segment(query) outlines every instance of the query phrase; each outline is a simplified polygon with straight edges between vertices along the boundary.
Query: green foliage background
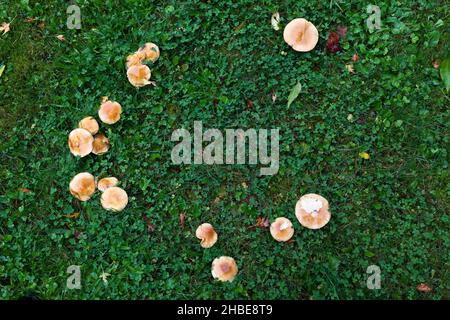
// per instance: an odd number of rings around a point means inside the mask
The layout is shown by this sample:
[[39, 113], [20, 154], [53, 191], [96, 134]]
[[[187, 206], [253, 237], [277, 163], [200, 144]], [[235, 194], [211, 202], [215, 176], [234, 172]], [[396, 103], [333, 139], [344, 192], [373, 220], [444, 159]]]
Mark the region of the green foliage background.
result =
[[[448, 58], [449, 5], [444, 1], [380, 1], [382, 28], [370, 34], [366, 25], [368, 1], [205, 1], [93, 0], [77, 1], [82, 13], [82, 30], [67, 30], [67, 1], [5, 0], [0, 5], [0, 22], [11, 22], [11, 31], [0, 37], [0, 63], [6, 66], [0, 85], [0, 299], [10, 299], [33, 293], [43, 298], [182, 299], [387, 299], [449, 298], [449, 213], [448, 137], [449, 127], [448, 94], [433, 61]], [[202, 120], [205, 128], [280, 128], [280, 172], [275, 176], [258, 177], [259, 166], [175, 166], [170, 159], [172, 130], [183, 127], [192, 130], [194, 120]], [[76, 159], [67, 148], [67, 136], [83, 116], [96, 115], [102, 95], [121, 102], [124, 111], [121, 121], [112, 126], [101, 125], [113, 146], [107, 154]], [[83, 170], [98, 176], [116, 176], [131, 198], [128, 207], [121, 213], [108, 213], [101, 208], [99, 192], [89, 201], [81, 204], [68, 192], [69, 179]], [[283, 42], [282, 31], [273, 31], [270, 22], [271, 13], [280, 11], [282, 27], [293, 18], [304, 17], [316, 24], [320, 35], [318, 46], [309, 53], [296, 53]], [[126, 80], [124, 58], [147, 41], [158, 43], [162, 55], [152, 68], [157, 87], [133, 88]], [[317, 231], [304, 229], [295, 218], [294, 207], [300, 195], [312, 192], [325, 196], [331, 203], [332, 219], [326, 227]], [[295, 223], [294, 243], [276, 243], [266, 229], [249, 229], [259, 216], [285, 216]], [[233, 283], [216, 283], [209, 272], [213, 258], [223, 255], [234, 256], [240, 269]], [[212, 248], [204, 251], [195, 237], [195, 228], [205, 220], [215, 225], [220, 241]], [[324, 50], [328, 33], [339, 25], [348, 26], [347, 37], [341, 41], [343, 51], [333, 55]], [[366, 289], [366, 268], [373, 263], [382, 268], [382, 290]], [[82, 290], [66, 290], [67, 266], [81, 265]], [[298, 80], [303, 88], [297, 100], [287, 109], [287, 96]], [[352, 75], [344, 68], [356, 52], [360, 58]], [[417, 293], [416, 286], [424, 281], [434, 288], [430, 294]], [[108, 286], [98, 277], [103, 271], [110, 273]], [[77, 220], [63, 216], [75, 211], [82, 212]], [[180, 227], [179, 214], [186, 213], [185, 228]], [[372, 158], [363, 161], [357, 154], [367, 151]], [[147, 232], [146, 219], [156, 227], [152, 233]], [[60, 33], [66, 37], [65, 43], [55, 39]], [[36, 22], [23, 22], [28, 17], [36, 17]], [[279, 97], [273, 103], [272, 91]], [[246, 107], [250, 98], [254, 108]]]

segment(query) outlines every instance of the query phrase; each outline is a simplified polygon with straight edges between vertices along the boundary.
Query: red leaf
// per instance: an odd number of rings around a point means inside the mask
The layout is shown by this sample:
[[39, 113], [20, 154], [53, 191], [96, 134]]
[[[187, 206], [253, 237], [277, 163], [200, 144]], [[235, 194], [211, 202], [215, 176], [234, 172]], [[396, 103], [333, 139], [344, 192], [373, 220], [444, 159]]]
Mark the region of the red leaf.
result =
[[246, 103], [248, 108], [251, 109], [253, 108], [253, 101], [249, 99], [247, 99]]
[[427, 293], [432, 291], [432, 289], [429, 285], [425, 283], [422, 283], [418, 285], [416, 289], [420, 292], [422, 292]]
[[338, 33], [341, 38], [342, 36], [342, 38], [346, 36], [347, 31], [347, 27], [345, 26], [338, 26], [337, 29], [337, 33]]
[[342, 50], [339, 45], [339, 34], [333, 31], [330, 31], [328, 38], [326, 47], [329, 52], [334, 53], [338, 52]]
[[352, 57], [352, 61], [355, 62], [357, 62], [359, 59], [359, 57], [357, 53], [355, 53]]
[[185, 217], [186, 217], [185, 213], [181, 213], [183, 214], [180, 214], [179, 219], [180, 217], [180, 224], [183, 229], [185, 222]]

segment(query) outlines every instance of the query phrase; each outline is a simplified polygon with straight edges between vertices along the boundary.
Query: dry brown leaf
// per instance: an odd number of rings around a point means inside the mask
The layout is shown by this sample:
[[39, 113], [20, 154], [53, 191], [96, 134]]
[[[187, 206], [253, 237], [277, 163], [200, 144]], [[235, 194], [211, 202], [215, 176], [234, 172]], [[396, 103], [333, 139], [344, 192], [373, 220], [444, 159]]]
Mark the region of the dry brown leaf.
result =
[[270, 220], [268, 218], [264, 217], [258, 217], [257, 220], [256, 226], [260, 228], [268, 228], [270, 225]]
[[29, 193], [31, 190], [27, 188], [19, 188], [19, 192], [20, 191], [24, 193]]
[[68, 218], [75, 219], [79, 217], [80, 213], [78, 212], [73, 212], [75, 213], [64, 215], [64, 216]]
[[184, 227], [186, 214], [185, 213], [181, 213], [179, 217], [180, 219], [180, 226], [183, 228]]

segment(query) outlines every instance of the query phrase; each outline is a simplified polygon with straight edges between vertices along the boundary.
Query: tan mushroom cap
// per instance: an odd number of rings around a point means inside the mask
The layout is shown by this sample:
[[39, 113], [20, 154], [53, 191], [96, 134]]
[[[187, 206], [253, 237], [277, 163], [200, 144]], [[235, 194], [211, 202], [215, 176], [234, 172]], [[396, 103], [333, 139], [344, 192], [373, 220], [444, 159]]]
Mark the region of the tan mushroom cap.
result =
[[107, 188], [103, 193], [101, 197], [101, 203], [104, 209], [114, 211], [122, 211], [126, 206], [128, 202], [128, 196], [126, 192], [122, 189], [114, 186], [114, 187]]
[[106, 191], [108, 188], [115, 187], [119, 182], [119, 180], [117, 178], [113, 177], [106, 177], [108, 178], [103, 178], [99, 180], [97, 184], [97, 188], [102, 192]]
[[150, 60], [148, 61], [154, 62], [158, 59], [160, 55], [160, 51], [157, 45], [149, 42], [139, 49], [137, 53], [141, 59], [146, 60]]
[[78, 174], [72, 178], [69, 185], [69, 189], [72, 195], [73, 195], [80, 200], [85, 201], [89, 200], [92, 195], [95, 191], [95, 180], [93, 175], [87, 172], [83, 172]]
[[327, 200], [323, 197], [319, 195], [315, 194], [306, 194], [300, 198], [296, 204], [295, 213], [297, 218], [302, 225], [310, 229], [319, 229], [326, 225], [329, 221], [331, 217], [331, 213], [329, 211], [329, 204]]
[[204, 248], [209, 248], [213, 246], [216, 242], [218, 238], [218, 236], [212, 225], [208, 223], [203, 223], [197, 228], [196, 233], [196, 237], [201, 240], [201, 241], [200, 245]]
[[79, 128], [81, 128], [85, 129], [91, 133], [93, 135], [94, 135], [98, 132], [99, 128], [98, 122], [93, 117], [89, 116], [84, 118], [79, 122]]
[[148, 66], [140, 64], [141, 65], [135, 65], [130, 67], [127, 71], [127, 77], [129, 81], [133, 86], [138, 87], [142, 87], [151, 83], [149, 80], [151, 76], [151, 72]]
[[303, 18], [296, 18], [289, 22], [284, 29], [283, 36], [286, 43], [290, 46], [296, 51], [304, 52], [311, 51], [315, 47], [317, 43], [319, 38], [319, 34], [317, 28], [310, 22]]
[[69, 135], [68, 143], [70, 150], [73, 155], [83, 157], [87, 155], [92, 151], [93, 147], [93, 143], [94, 139], [92, 135], [87, 129], [78, 128], [71, 131]]
[[101, 121], [107, 124], [113, 124], [119, 121], [122, 110], [122, 109], [121, 105], [117, 102], [107, 100], [103, 102], [102, 103], [98, 112]]
[[102, 133], [98, 133], [100, 134], [95, 135], [93, 143], [93, 148], [92, 153], [97, 154], [95, 155], [100, 155], [105, 153], [109, 150], [110, 144], [109, 139]]
[[212, 274], [214, 278], [219, 280], [222, 281], [233, 281], [238, 271], [238, 269], [235, 261], [233, 258], [226, 256], [221, 256], [223, 257], [216, 258], [212, 263]]
[[283, 217], [279, 217], [271, 224], [270, 228], [270, 232], [273, 238], [278, 241], [283, 242], [287, 241], [291, 239], [294, 233], [293, 225], [289, 219]]
[[138, 65], [142, 64], [142, 54], [141, 54], [137, 52], [128, 56], [127, 59], [126, 65], [127, 69], [131, 67], [132, 66]]

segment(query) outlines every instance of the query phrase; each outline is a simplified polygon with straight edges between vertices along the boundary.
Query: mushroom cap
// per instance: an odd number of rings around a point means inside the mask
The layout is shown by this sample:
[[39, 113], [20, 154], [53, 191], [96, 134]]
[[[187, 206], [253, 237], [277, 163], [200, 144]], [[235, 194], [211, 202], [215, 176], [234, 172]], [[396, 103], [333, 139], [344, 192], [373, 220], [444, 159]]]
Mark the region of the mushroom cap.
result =
[[101, 197], [101, 203], [104, 209], [109, 210], [116, 211], [122, 211], [126, 206], [128, 202], [128, 196], [126, 192], [122, 189], [114, 186], [114, 187], [107, 188], [103, 193]]
[[121, 105], [117, 102], [107, 100], [103, 102], [102, 103], [98, 112], [101, 121], [107, 124], [113, 124], [117, 122], [120, 118], [121, 113], [122, 109]]
[[95, 191], [95, 180], [93, 175], [87, 172], [83, 172], [78, 174], [72, 178], [69, 185], [69, 189], [72, 195], [73, 195], [80, 200], [85, 201], [89, 200], [92, 195]]
[[270, 232], [273, 238], [278, 241], [283, 242], [287, 241], [293, 237], [294, 231], [293, 226], [290, 220], [286, 218], [282, 217], [278, 217], [271, 225], [270, 228]]
[[297, 218], [302, 225], [310, 229], [319, 229], [326, 225], [329, 221], [331, 217], [331, 213], [329, 211], [329, 204], [327, 200], [323, 197], [319, 195], [315, 194], [306, 194], [300, 198], [296, 204], [295, 213]]
[[138, 65], [142, 64], [142, 55], [137, 52], [128, 56], [127, 59], [126, 65], [127, 69], [131, 67], [131, 66]]
[[93, 147], [93, 143], [94, 139], [92, 135], [88, 130], [82, 128], [78, 128], [71, 131], [69, 135], [68, 143], [70, 150], [73, 155], [83, 157], [87, 155], [92, 151]]
[[100, 133], [94, 136], [93, 146], [92, 153], [99, 155], [106, 153], [109, 149], [110, 145], [109, 140], [103, 133]]
[[130, 83], [134, 86], [139, 88], [144, 86], [150, 84], [149, 80], [151, 76], [151, 72], [148, 66], [140, 64], [141, 65], [135, 65], [130, 67], [127, 71], [127, 77]]
[[319, 37], [318, 31], [316, 27], [310, 22], [303, 18], [296, 18], [289, 22], [284, 29], [283, 36], [286, 43], [290, 46], [296, 51], [304, 52], [311, 51], [316, 45], [318, 41]]
[[94, 135], [98, 132], [99, 128], [98, 122], [91, 116], [90, 116], [83, 118], [79, 123], [79, 128], [82, 128], [87, 130], [88, 131], [93, 135]]
[[117, 178], [113, 177], [106, 177], [108, 178], [103, 178], [99, 180], [97, 184], [97, 188], [102, 192], [106, 191], [107, 189], [111, 187], [115, 187], [118, 183], [119, 181]]
[[145, 43], [145, 45], [139, 49], [137, 53], [141, 59], [146, 60], [150, 60], [148, 61], [154, 62], [158, 59], [160, 55], [160, 51], [157, 45], [149, 42], [150, 43]]
[[213, 277], [221, 281], [233, 281], [238, 271], [238, 269], [235, 260], [231, 257], [225, 256], [221, 256], [223, 257], [216, 258], [212, 263], [212, 273]]
[[213, 246], [216, 242], [218, 238], [218, 236], [212, 225], [208, 223], [203, 223], [197, 228], [196, 233], [196, 237], [200, 239], [201, 239], [201, 243], [200, 243], [203, 248], [209, 248]]

